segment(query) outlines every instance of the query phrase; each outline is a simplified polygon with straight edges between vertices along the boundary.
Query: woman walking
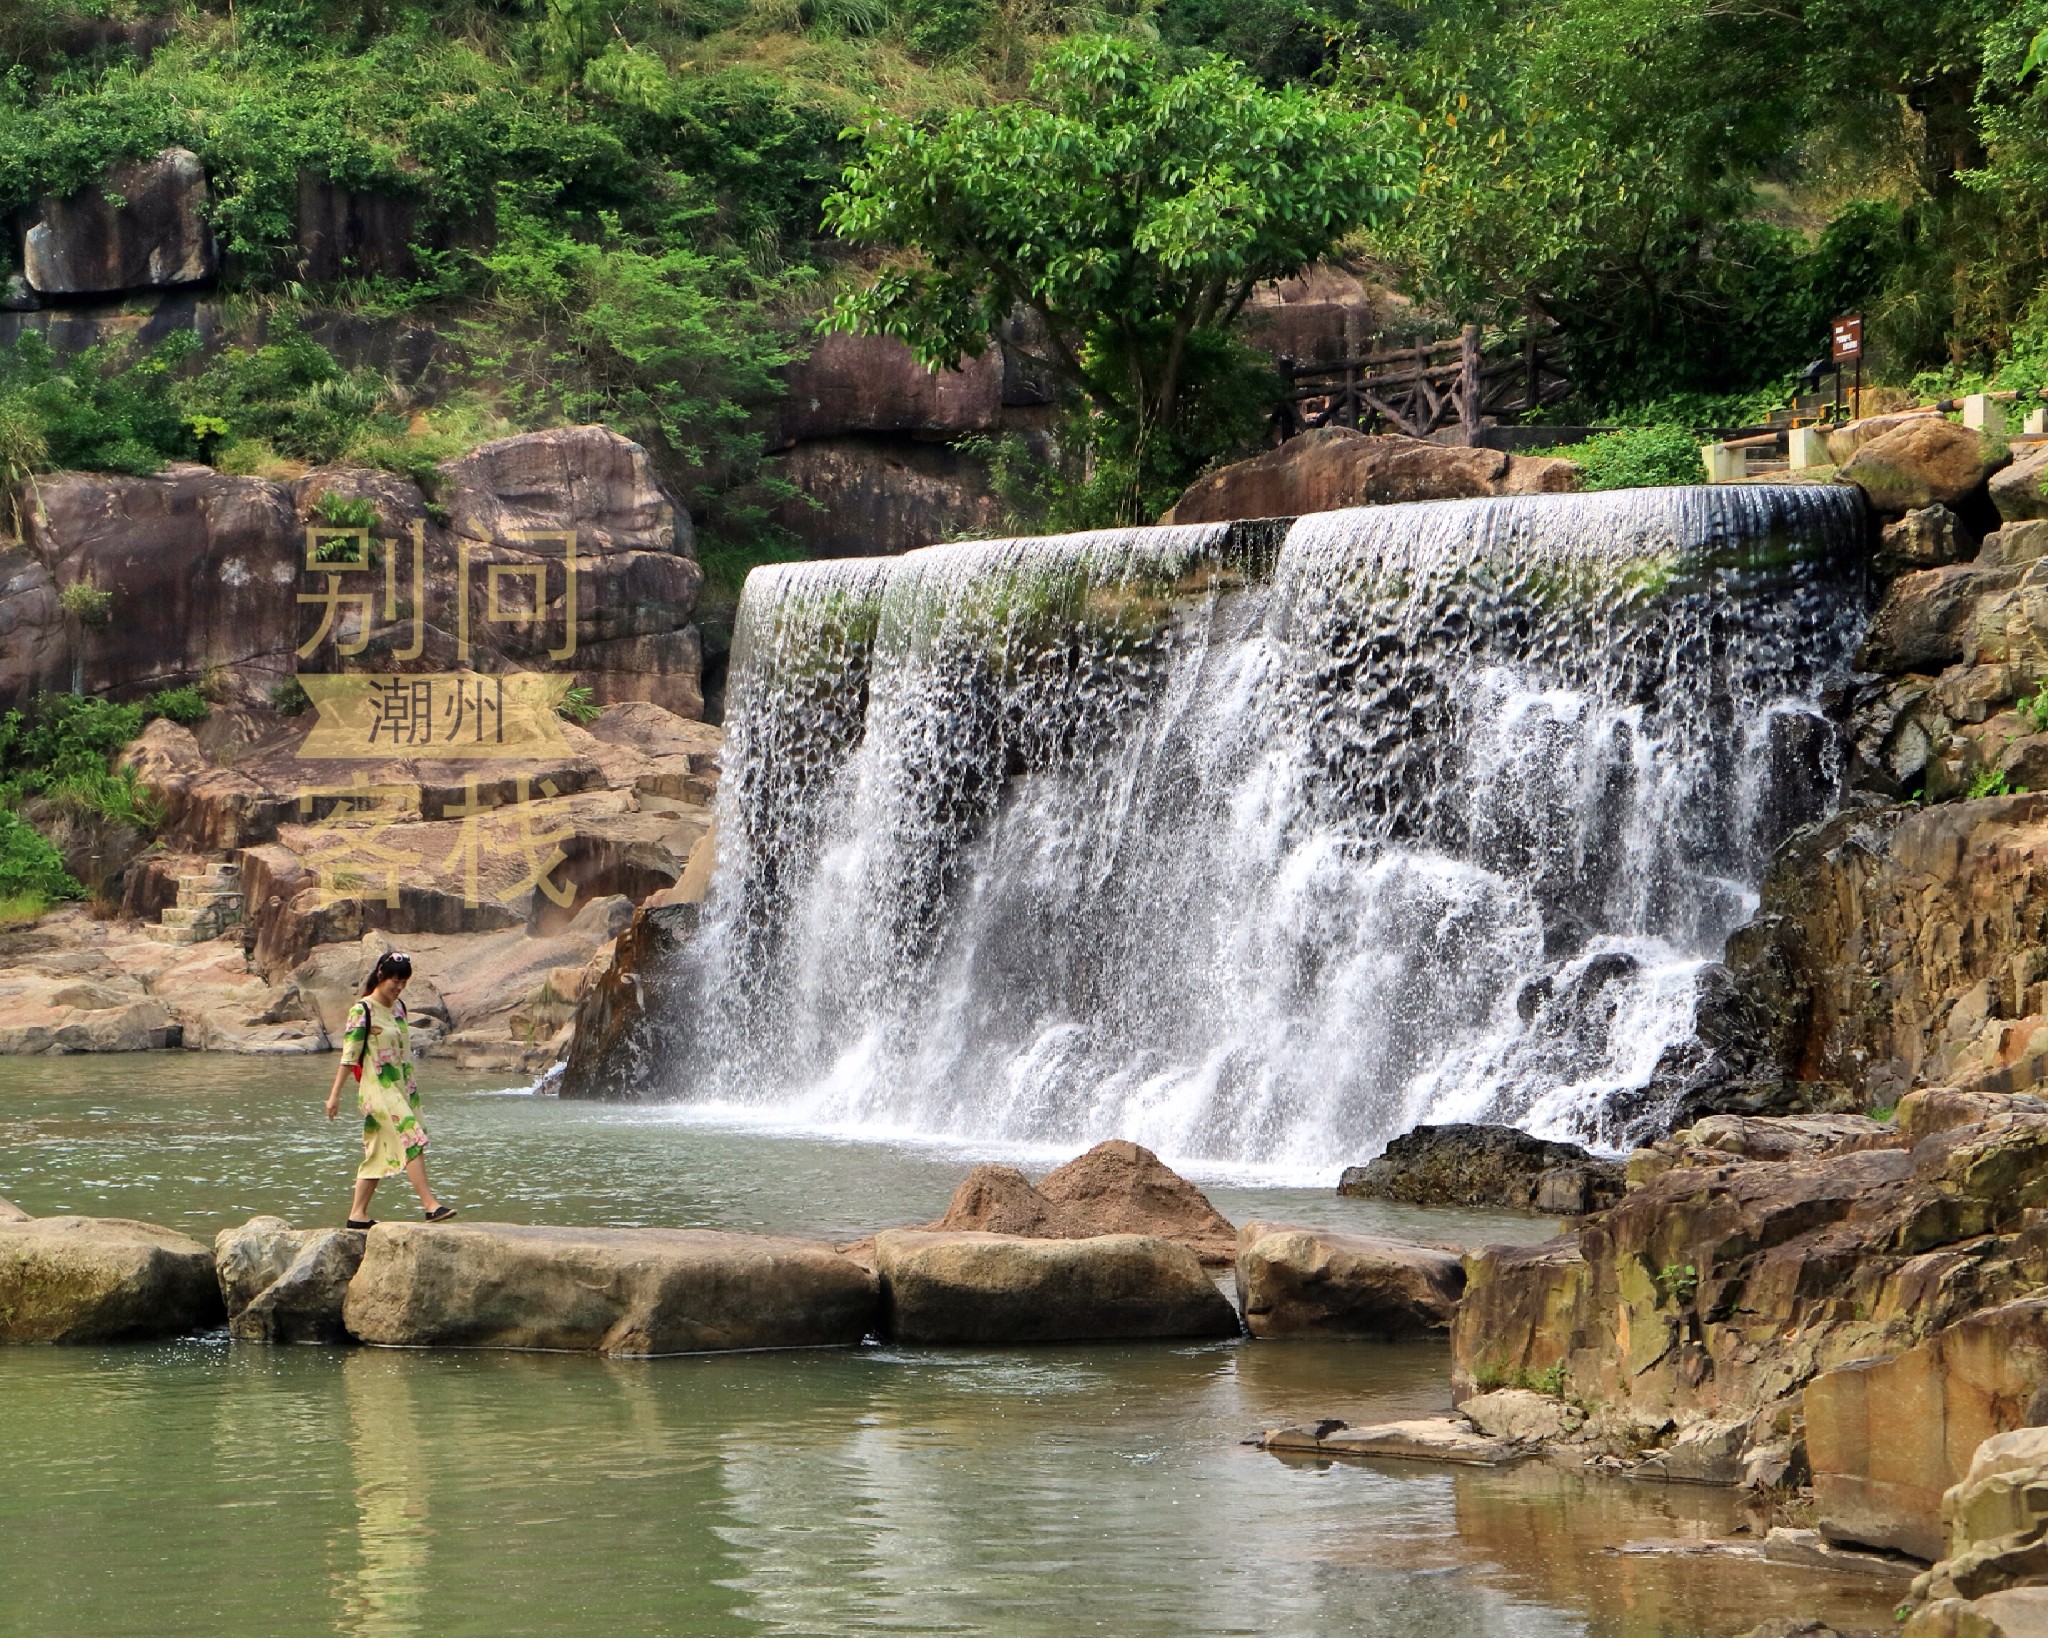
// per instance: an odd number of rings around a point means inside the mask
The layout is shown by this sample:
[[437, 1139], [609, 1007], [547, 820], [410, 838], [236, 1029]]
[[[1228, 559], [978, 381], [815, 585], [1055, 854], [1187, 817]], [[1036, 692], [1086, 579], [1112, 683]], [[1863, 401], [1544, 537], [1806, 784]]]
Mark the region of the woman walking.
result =
[[419, 1096], [415, 1087], [407, 1017], [401, 995], [413, 971], [409, 956], [393, 950], [377, 958], [361, 998], [352, 1007], [345, 1024], [342, 1056], [324, 1107], [330, 1121], [337, 1116], [344, 1077], [353, 1072], [358, 1082], [358, 1102], [363, 1115], [364, 1159], [357, 1173], [347, 1226], [353, 1230], [375, 1226], [367, 1214], [379, 1180], [403, 1172], [416, 1190], [429, 1223], [454, 1217], [455, 1209], [437, 1201], [428, 1181], [425, 1154], [429, 1139], [419, 1119]]

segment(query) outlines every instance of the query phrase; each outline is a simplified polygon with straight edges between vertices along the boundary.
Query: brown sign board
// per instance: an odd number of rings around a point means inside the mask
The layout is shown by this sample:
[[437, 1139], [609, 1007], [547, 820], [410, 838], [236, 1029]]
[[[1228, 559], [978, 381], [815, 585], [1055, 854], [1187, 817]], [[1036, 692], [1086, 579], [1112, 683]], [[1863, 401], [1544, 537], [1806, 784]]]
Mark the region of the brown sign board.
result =
[[1860, 358], [1863, 345], [1862, 333], [1863, 321], [1860, 315], [1839, 318], [1833, 321], [1831, 333], [1831, 355], [1833, 361], [1840, 362]]

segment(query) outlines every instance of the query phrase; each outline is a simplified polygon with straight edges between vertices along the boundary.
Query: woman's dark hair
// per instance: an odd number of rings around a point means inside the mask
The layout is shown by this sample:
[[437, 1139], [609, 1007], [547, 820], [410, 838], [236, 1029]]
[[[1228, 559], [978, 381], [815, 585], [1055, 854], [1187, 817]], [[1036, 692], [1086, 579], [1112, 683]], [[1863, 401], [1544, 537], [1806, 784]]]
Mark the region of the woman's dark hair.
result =
[[409, 979], [412, 974], [412, 964], [409, 956], [403, 952], [391, 951], [380, 956], [371, 970], [362, 993], [366, 996], [387, 978]]

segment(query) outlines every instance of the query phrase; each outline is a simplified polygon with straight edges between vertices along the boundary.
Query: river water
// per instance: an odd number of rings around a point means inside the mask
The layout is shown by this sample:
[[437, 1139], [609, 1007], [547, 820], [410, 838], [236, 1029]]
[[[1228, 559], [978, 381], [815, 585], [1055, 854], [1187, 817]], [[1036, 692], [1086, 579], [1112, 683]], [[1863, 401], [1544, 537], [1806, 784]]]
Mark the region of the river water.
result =
[[[146, 1347], [0, 1350], [0, 1631], [43, 1634], [338, 1632], [384, 1635], [553, 1632], [1137, 1634], [1721, 1635], [1790, 1611], [1881, 1627], [1893, 1587], [1730, 1560], [1617, 1553], [1628, 1542], [1725, 1536], [1742, 1518], [1725, 1491], [1585, 1478], [1536, 1465], [1503, 1471], [1281, 1461], [1239, 1443], [1272, 1422], [1328, 1413], [1360, 1422], [1447, 1408], [1443, 1348], [1293, 1343], [904, 1352], [886, 1348], [626, 1362], [569, 1356], [251, 1348], [214, 1336]], [[694, 1126], [672, 1111], [572, 1105], [486, 1089], [429, 1063], [424, 1079], [437, 1183], [473, 1217], [849, 1233], [935, 1215], [970, 1159], [959, 1153]], [[0, 1061], [0, 1191], [32, 1211], [135, 1215], [203, 1235], [265, 1209], [307, 1224], [339, 1219], [352, 1134], [317, 1115], [332, 1061], [159, 1054], [119, 1058]], [[1323, 1191], [1211, 1187], [1227, 1216], [1276, 1215], [1467, 1242], [1539, 1236], [1549, 1225], [1515, 1215], [1434, 1213], [1339, 1200]]]

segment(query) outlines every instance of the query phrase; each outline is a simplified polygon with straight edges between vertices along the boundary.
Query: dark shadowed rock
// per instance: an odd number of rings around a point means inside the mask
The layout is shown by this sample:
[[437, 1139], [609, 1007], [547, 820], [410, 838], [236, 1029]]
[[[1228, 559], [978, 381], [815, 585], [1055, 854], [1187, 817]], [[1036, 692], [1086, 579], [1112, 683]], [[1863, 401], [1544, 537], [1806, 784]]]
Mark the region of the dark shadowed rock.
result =
[[877, 1294], [873, 1275], [823, 1242], [692, 1230], [563, 1228], [498, 1224], [381, 1224], [369, 1232], [362, 1266], [349, 1286], [344, 1313], [348, 1332], [363, 1342], [397, 1346], [452, 1346], [583, 1351], [636, 1355], [857, 1343], [876, 1328]]
[[798, 495], [775, 504], [774, 521], [793, 532], [812, 558], [894, 553], [953, 539], [993, 537], [1006, 533], [1003, 506], [996, 495], [985, 459], [949, 445], [860, 435], [806, 441], [770, 458], [763, 471], [792, 485]]
[[1248, 1331], [1258, 1338], [1352, 1336], [1393, 1340], [1446, 1335], [1465, 1279], [1461, 1258], [1453, 1252], [1390, 1239], [1292, 1225], [1252, 1222], [1240, 1229], [1236, 1262], [1237, 1295]]
[[211, 1251], [193, 1239], [158, 1226], [126, 1220], [61, 1216], [0, 1223], [0, 1343], [99, 1343], [176, 1335], [218, 1324], [223, 1314]]
[[1887, 590], [1857, 661], [1861, 668], [1886, 674], [1938, 671], [1964, 658], [1978, 585], [1975, 569], [1965, 563], [1901, 574]]
[[658, 1001], [670, 985], [670, 965], [697, 926], [700, 906], [694, 903], [642, 905], [618, 940], [609, 966], [578, 1002], [573, 1039], [560, 1086], [561, 1096], [574, 1099], [625, 1098], [656, 1095], [673, 1045], [666, 1030], [655, 1026]]
[[1236, 1314], [1190, 1249], [1158, 1237], [1116, 1234], [1084, 1239], [1047, 1240], [985, 1233], [890, 1230], [875, 1236], [874, 1256], [882, 1287], [888, 1335], [903, 1343], [979, 1345], [1172, 1338], [1223, 1338], [1239, 1334]]
[[1459, 1123], [1440, 1126], [1421, 1126], [1393, 1140], [1381, 1156], [1364, 1166], [1345, 1169], [1337, 1190], [1341, 1194], [1424, 1205], [1501, 1206], [1571, 1215], [1602, 1209], [1621, 1193], [1622, 1169], [1618, 1163], [1597, 1158], [1576, 1145], [1536, 1138], [1509, 1126]]
[[1576, 486], [1578, 468], [1568, 460], [1515, 456], [1500, 451], [1442, 445], [1396, 435], [1368, 436], [1336, 426], [1308, 432], [1272, 450], [1197, 479], [1160, 522], [1191, 523], [1292, 516], [1356, 506], [1509, 494], [1569, 491]]
[[338, 1344], [350, 1340], [343, 1321], [346, 1292], [363, 1259], [367, 1235], [361, 1230], [330, 1229], [313, 1232], [287, 1267], [230, 1320], [230, 1333], [238, 1340], [276, 1344], [313, 1343]]
[[781, 437], [785, 443], [835, 438], [848, 434], [908, 434], [940, 439], [997, 430], [1002, 421], [1004, 362], [1000, 347], [963, 360], [958, 370], [929, 371], [920, 364], [906, 344], [892, 337], [833, 334], [817, 340], [806, 357], [785, 370], [788, 389], [781, 405]]
[[184, 148], [169, 148], [149, 159], [118, 164], [108, 175], [62, 200], [45, 199], [22, 239], [23, 266], [29, 285], [41, 295], [79, 295], [171, 287], [211, 280], [217, 268], [214, 241], [204, 213], [211, 198], [199, 158]]

